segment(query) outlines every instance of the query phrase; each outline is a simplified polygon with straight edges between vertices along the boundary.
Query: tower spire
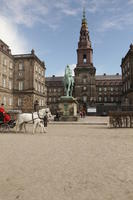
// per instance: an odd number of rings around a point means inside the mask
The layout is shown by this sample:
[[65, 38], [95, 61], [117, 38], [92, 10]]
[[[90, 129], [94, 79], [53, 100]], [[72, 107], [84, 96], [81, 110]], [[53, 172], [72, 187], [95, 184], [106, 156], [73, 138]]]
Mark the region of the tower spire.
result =
[[86, 13], [85, 12], [85, 7], [84, 6], [83, 11], [82, 24], [82, 25], [87, 26], [86, 14], [85, 16]]

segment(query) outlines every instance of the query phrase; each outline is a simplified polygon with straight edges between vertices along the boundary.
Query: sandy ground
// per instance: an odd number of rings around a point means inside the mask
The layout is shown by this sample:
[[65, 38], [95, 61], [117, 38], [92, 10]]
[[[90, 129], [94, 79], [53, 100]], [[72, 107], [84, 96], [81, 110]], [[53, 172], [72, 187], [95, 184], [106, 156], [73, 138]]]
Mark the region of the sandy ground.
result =
[[0, 134], [0, 200], [81, 200], [133, 200], [133, 129], [109, 129], [103, 126], [71, 125], [53, 125], [49, 125], [47, 134], [42, 134], [38, 133], [34, 135], [29, 133], [25, 134], [23, 133], [15, 134]]

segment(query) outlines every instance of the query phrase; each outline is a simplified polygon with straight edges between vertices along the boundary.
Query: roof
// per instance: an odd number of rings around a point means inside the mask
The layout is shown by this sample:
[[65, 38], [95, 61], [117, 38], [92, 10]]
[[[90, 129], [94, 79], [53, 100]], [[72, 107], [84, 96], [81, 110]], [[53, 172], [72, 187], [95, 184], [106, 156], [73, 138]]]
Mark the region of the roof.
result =
[[54, 75], [51, 77], [47, 77], [45, 78], [46, 82], [49, 81], [61, 81], [62, 83], [63, 79], [63, 76], [54, 76]]
[[[108, 80], [113, 81], [122, 81], [122, 76], [118, 74], [114, 75], [96, 75], [96, 81], [105, 81], [107, 80], [110, 81]], [[46, 81], [63, 81], [63, 76], [57, 76], [53, 75], [52, 77], [46, 77]]]
[[122, 81], [122, 76], [118, 74], [114, 75], [96, 75], [96, 81], [107, 81], [105, 80], [116, 81], [114, 80]]
[[30, 54], [20, 54], [14, 55], [12, 56], [16, 59], [24, 59], [31, 58], [35, 59], [38, 63], [46, 69], [45, 67], [45, 63], [40, 60], [33, 52], [32, 54], [32, 50]]

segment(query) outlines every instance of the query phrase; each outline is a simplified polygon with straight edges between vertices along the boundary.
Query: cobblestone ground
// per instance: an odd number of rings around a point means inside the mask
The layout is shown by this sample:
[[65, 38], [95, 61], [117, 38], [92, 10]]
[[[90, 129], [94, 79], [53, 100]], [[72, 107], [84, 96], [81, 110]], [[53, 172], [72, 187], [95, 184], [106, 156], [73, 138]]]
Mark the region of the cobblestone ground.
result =
[[25, 134], [24, 133], [0, 134], [0, 200], [16, 200], [14, 199], [23, 200], [133, 200], [133, 129], [109, 129], [103, 126], [73, 125], [54, 125], [50, 124], [48, 128], [48, 132], [44, 134], [37, 133], [33, 135], [29, 133]]

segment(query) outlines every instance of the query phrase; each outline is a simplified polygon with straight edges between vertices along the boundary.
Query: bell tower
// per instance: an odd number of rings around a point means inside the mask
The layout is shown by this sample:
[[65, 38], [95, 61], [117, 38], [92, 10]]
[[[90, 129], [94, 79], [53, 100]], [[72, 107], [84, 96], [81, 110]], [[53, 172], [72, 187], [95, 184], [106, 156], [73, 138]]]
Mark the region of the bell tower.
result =
[[81, 25], [79, 43], [78, 41], [77, 58], [77, 64], [75, 70], [74, 68], [75, 76], [75, 98], [76, 96], [80, 107], [86, 107], [86, 109], [89, 107], [94, 106], [96, 99], [96, 90], [95, 77], [96, 69], [93, 65], [93, 59], [92, 61], [93, 55], [93, 50], [91, 46], [91, 43], [88, 28], [87, 22], [85, 14], [85, 10], [83, 10], [82, 24]]

